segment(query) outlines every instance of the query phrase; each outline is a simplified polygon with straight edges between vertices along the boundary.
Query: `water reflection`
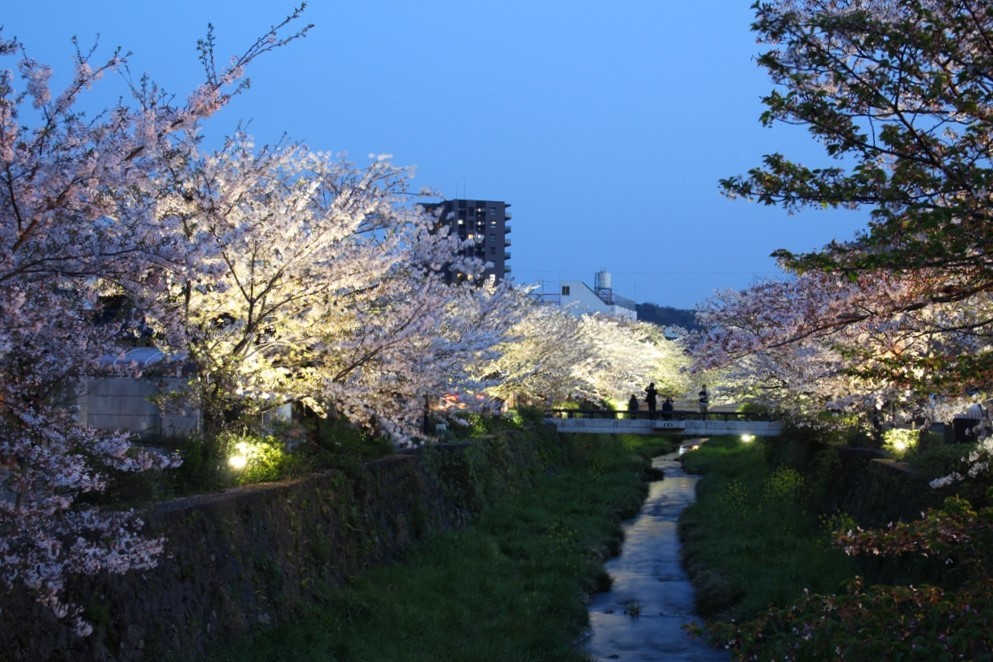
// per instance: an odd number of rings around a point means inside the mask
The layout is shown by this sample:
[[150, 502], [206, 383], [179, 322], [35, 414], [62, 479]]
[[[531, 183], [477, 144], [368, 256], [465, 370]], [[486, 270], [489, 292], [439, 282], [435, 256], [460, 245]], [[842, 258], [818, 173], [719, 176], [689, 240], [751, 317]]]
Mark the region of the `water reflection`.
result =
[[625, 540], [621, 554], [604, 565], [613, 581], [612, 591], [595, 595], [589, 607], [591, 634], [582, 649], [599, 660], [728, 660], [727, 651], [714, 649], [686, 634], [682, 625], [695, 620], [693, 590], [681, 565], [677, 523], [680, 514], [694, 500], [697, 477], [685, 475], [677, 459], [678, 453], [655, 458], [652, 465], [662, 470], [665, 479], [650, 483], [649, 494], [640, 513], [624, 525]]

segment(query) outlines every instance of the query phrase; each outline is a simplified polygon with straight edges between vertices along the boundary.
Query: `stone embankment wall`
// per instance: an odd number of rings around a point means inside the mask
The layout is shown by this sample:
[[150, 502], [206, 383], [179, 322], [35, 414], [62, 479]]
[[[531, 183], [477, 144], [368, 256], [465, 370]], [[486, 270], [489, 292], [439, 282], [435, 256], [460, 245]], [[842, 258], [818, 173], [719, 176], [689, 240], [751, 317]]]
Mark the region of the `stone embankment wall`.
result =
[[812, 505], [817, 511], [825, 513], [842, 512], [854, 518], [859, 525], [866, 528], [880, 527], [899, 520], [907, 521], [919, 518], [922, 511], [940, 504], [944, 495], [930, 488], [926, 477], [880, 449], [831, 446], [802, 439], [784, 438], [769, 441], [767, 447], [767, 463], [772, 467], [784, 465], [798, 468], [815, 489], [818, 501]]
[[902, 462], [885, 457], [881, 453], [860, 449], [846, 449], [840, 454], [841, 468], [835, 492], [838, 504], [838, 510], [849, 514], [862, 526], [867, 528], [884, 527], [892, 522], [917, 520], [926, 509], [938, 506], [944, 495], [930, 488], [928, 479]]
[[254, 486], [158, 504], [143, 514], [148, 535], [167, 537], [166, 555], [154, 569], [121, 575], [78, 579], [69, 587], [69, 597], [84, 607], [95, 632], [87, 638], [74, 637], [67, 626], [21, 593], [0, 597], [0, 660], [92, 660], [189, 659], [206, 650], [212, 642], [294, 619], [305, 606], [319, 603], [330, 587], [373, 565], [399, 558], [406, 547], [433, 532], [463, 525], [495, 498], [530, 485], [539, 475], [571, 461], [570, 447], [549, 427], [526, 433], [518, 431], [468, 444], [435, 447], [385, 458], [350, 472], [332, 471], [297, 482]]

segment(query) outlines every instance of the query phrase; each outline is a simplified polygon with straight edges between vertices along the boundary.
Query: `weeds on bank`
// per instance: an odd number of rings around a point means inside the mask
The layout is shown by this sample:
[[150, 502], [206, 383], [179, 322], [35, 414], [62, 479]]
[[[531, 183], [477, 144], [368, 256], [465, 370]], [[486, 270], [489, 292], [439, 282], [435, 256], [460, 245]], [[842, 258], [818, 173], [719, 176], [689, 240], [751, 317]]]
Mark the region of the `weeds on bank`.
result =
[[[697, 506], [688, 510], [682, 525], [701, 610], [710, 616], [709, 636], [732, 648], [741, 659], [848, 660], [877, 659], [991, 659], [993, 640], [988, 626], [993, 612], [993, 579], [990, 572], [989, 550], [993, 544], [993, 508], [988, 507], [993, 493], [981, 494], [978, 506], [961, 494], [948, 496], [940, 507], [927, 509], [920, 517], [878, 529], [860, 530], [846, 515], [825, 516], [819, 530], [804, 506], [822, 503], [826, 484], [822, 469], [832, 463], [807, 462], [804, 474], [758, 462], [756, 451], [728, 439], [689, 459], [687, 468], [707, 471]], [[907, 453], [904, 460], [923, 476], [939, 475], [961, 461], [962, 448], [931, 447]], [[825, 552], [824, 533], [833, 530], [836, 545]], [[778, 452], [765, 452], [765, 460], [782, 456]], [[842, 547], [854, 556], [839, 558]]]
[[467, 529], [436, 535], [412, 551], [404, 562], [375, 569], [342, 588], [330, 590], [325, 606], [310, 610], [299, 622], [256, 634], [246, 643], [217, 652], [209, 659], [222, 660], [318, 659], [325, 660], [584, 660], [574, 644], [588, 621], [584, 595], [606, 586], [601, 561], [620, 550], [620, 520], [638, 512], [646, 491], [641, 477], [648, 467], [648, 457], [672, 450], [670, 441], [652, 438], [582, 437], [572, 437], [578, 461], [543, 479], [530, 490], [497, 503]]
[[771, 604], [786, 604], [803, 595], [805, 591], [834, 593], [855, 573], [854, 563], [830, 543], [830, 534], [837, 522], [822, 522], [805, 508], [809, 500], [817, 498], [801, 473], [789, 467], [769, 467], [760, 443], [745, 444], [733, 437], [712, 440], [684, 458], [686, 470], [706, 476], [699, 484], [697, 501], [681, 516], [680, 527], [685, 561], [697, 591], [698, 610], [703, 617], [726, 620], [748, 618]]

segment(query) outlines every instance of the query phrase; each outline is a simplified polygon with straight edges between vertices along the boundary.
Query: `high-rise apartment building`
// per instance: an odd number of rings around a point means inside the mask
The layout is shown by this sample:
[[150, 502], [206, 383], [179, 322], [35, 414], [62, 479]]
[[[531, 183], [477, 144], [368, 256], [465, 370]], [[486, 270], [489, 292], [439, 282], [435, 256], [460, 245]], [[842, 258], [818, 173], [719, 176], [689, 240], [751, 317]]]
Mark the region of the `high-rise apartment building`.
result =
[[472, 242], [464, 251], [467, 256], [478, 258], [486, 263], [484, 277], [492, 276], [496, 281], [502, 281], [511, 270], [508, 263], [511, 256], [509, 250], [511, 243], [509, 235], [511, 214], [508, 210], [511, 204], [499, 201], [456, 199], [433, 203], [425, 204], [424, 208], [430, 213], [437, 214], [440, 221], [450, 227], [452, 233]]

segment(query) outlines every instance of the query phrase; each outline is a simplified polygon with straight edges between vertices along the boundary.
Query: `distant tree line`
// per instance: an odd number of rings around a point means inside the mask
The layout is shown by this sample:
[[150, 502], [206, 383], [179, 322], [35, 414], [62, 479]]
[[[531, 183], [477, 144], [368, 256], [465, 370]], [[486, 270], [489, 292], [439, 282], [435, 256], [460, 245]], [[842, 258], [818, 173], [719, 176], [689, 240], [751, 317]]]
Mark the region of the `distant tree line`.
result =
[[648, 303], [638, 303], [636, 307], [638, 320], [653, 323], [663, 327], [678, 326], [688, 330], [695, 330], [702, 329], [696, 318], [695, 310], [680, 309]]

